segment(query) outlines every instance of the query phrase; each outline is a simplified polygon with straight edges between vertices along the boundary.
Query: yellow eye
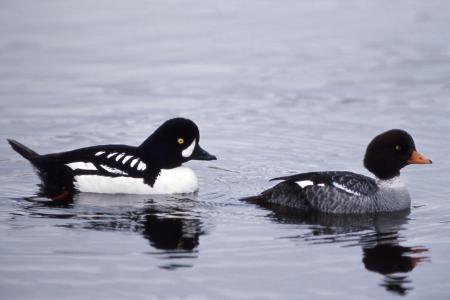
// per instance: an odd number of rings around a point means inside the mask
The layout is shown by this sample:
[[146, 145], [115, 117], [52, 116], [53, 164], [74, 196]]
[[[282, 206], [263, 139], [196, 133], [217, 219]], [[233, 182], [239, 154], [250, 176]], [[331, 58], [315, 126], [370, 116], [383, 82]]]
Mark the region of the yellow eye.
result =
[[399, 145], [396, 145], [395, 148], [396, 151], [401, 151], [402, 149], [403, 148]]
[[177, 140], [178, 144], [182, 145], [180, 144], [184, 144], [184, 139], [183, 138], [180, 138]]

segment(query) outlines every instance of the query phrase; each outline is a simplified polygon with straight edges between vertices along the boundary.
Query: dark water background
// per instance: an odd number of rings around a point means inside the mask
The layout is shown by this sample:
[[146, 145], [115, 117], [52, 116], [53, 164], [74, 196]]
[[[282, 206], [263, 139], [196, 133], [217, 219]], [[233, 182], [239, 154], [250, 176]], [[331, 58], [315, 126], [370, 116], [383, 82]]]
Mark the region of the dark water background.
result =
[[[450, 299], [450, 158], [450, 1], [118, 1], [41, 1], [1, 0], [0, 9], [0, 299], [396, 299], [405, 296], [412, 299]], [[146, 197], [79, 194], [71, 204], [56, 205], [36, 196], [38, 180], [29, 165], [6, 145], [5, 138], [12, 137], [43, 153], [106, 143], [139, 144], [161, 122], [176, 115], [195, 119], [201, 130], [203, 147], [220, 158], [215, 162], [188, 162], [200, 179], [198, 195]], [[237, 201], [240, 197], [255, 194], [272, 185], [266, 181], [275, 176], [314, 170], [349, 170], [367, 174], [361, 163], [366, 145], [374, 135], [391, 128], [406, 128], [414, 137], [419, 150], [434, 161], [432, 166], [409, 166], [401, 174], [412, 196], [412, 213], [358, 218], [352, 217], [306, 216]]]

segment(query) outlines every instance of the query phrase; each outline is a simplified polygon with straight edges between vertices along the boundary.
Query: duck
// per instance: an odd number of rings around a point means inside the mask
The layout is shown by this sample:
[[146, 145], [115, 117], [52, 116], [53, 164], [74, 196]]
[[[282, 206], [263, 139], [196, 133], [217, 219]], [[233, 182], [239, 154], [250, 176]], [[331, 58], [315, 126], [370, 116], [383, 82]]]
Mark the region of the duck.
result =
[[166, 121], [138, 146], [132, 146], [120, 144], [112, 144], [91, 146], [68, 151], [41, 155], [22, 144], [12, 139], [8, 139], [8, 142], [14, 150], [30, 162], [41, 180], [40, 186], [43, 194], [55, 200], [80, 192], [111, 194], [176, 194], [193, 193], [198, 190], [198, 178], [191, 168], [181, 165], [189, 160], [216, 160], [217, 158], [203, 149], [199, 144], [200, 138], [199, 128], [192, 120], [178, 117]]
[[375, 178], [347, 171], [328, 171], [310, 172], [274, 178], [270, 181], [282, 181], [258, 195], [244, 198], [244, 200], [265, 204], [273, 205], [309, 212], [309, 211], [337, 214], [357, 214], [400, 211], [410, 209], [411, 199], [407, 189], [400, 179], [400, 170], [409, 164], [429, 164], [433, 162], [417, 151], [414, 140], [409, 133], [401, 129], [391, 129], [378, 135], [368, 144], [363, 161], [365, 168], [373, 174]]

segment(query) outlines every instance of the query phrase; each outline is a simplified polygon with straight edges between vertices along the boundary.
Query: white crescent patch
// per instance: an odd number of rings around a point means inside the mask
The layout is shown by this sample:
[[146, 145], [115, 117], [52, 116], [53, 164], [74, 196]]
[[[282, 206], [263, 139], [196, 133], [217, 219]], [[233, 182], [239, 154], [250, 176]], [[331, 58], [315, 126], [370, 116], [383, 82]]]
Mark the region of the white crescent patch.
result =
[[192, 143], [185, 149], [182, 152], [182, 156], [186, 158], [190, 157], [192, 154], [195, 148], [196, 143], [196, 139], [194, 139]]

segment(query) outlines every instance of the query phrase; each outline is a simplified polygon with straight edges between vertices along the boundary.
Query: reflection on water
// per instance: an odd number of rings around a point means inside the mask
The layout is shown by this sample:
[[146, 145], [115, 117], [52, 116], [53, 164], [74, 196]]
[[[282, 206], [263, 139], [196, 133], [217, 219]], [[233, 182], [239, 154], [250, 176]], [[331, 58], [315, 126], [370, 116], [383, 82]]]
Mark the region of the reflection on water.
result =
[[[165, 261], [159, 268], [170, 270], [192, 267], [199, 254], [197, 249], [202, 235], [207, 234], [205, 227], [206, 217], [195, 211], [196, 195], [182, 196], [161, 196], [109, 195], [82, 193], [67, 201], [50, 201], [42, 197], [27, 198], [23, 207], [31, 217], [65, 219], [72, 221], [58, 226], [76, 229], [84, 229], [100, 231], [128, 231], [138, 233], [147, 240], [152, 250], [147, 252]], [[296, 236], [285, 236], [284, 239], [301, 240], [313, 245], [339, 243], [344, 247], [362, 247], [362, 262], [366, 270], [383, 275], [380, 285], [388, 291], [402, 295], [413, 289], [413, 283], [407, 274], [421, 263], [427, 261], [427, 257], [422, 253], [429, 251], [425, 246], [402, 246], [406, 241], [401, 233], [408, 221], [409, 211], [371, 215], [337, 215], [321, 213], [307, 213], [272, 204], [265, 203], [261, 206], [270, 212], [269, 218], [277, 223], [306, 225], [309, 232]], [[42, 210], [46, 208], [64, 208], [64, 213], [58, 210]], [[185, 264], [186, 259], [190, 262]]]
[[400, 234], [408, 220], [409, 210], [400, 212], [369, 215], [337, 215], [322, 213], [305, 213], [277, 205], [264, 203], [262, 206], [270, 211], [270, 216], [275, 222], [308, 225], [309, 233], [299, 236], [285, 237], [291, 239], [301, 239], [312, 244], [335, 243], [343, 243], [344, 247], [360, 246], [363, 252], [362, 262], [368, 271], [379, 273], [384, 276], [381, 284], [386, 290], [397, 294], [404, 295], [412, 289], [412, 282], [406, 274], [410, 272], [421, 263], [427, 261], [427, 257], [423, 253], [428, 251], [427, 247], [419, 246], [408, 247], [400, 245], [406, 241]]
[[[175, 263], [176, 260], [193, 259], [197, 258], [198, 253], [196, 249], [200, 242], [200, 236], [207, 232], [203, 228], [204, 220], [188, 208], [195, 204], [195, 195], [190, 195], [191, 199], [183, 196], [167, 196], [111, 195], [83, 193], [77, 195], [72, 199], [67, 199], [63, 201], [53, 201], [38, 197], [25, 199], [28, 203], [23, 207], [30, 212], [30, 217], [38, 217], [64, 219], [70, 219], [78, 222], [57, 225], [62, 227], [106, 231], [129, 231], [139, 233], [147, 240], [152, 248], [163, 251], [150, 251], [148, 252], [170, 262], [159, 267], [167, 269], [176, 269], [182, 267], [192, 267], [192, 264]], [[42, 213], [42, 207], [69, 209], [64, 213], [49, 211]]]
[[405, 274], [412, 271], [418, 264], [426, 260], [426, 257], [420, 254], [429, 250], [423, 247], [405, 247], [400, 245], [398, 232], [391, 233], [382, 233], [374, 234], [369, 241], [361, 243], [363, 250], [363, 261], [364, 265], [367, 270], [379, 273], [385, 276], [381, 285], [389, 291], [403, 295], [408, 291], [412, 289], [412, 283]]
[[[158, 211], [154, 209], [147, 210], [144, 210], [144, 229], [142, 233], [145, 238], [149, 240], [151, 245], [157, 249], [170, 250], [182, 250], [191, 251], [199, 245], [199, 236], [204, 233], [201, 228], [201, 221], [198, 219], [189, 219], [171, 216], [158, 216]], [[181, 211], [176, 211], [175, 214], [181, 213]]]
[[[165, 261], [159, 267], [163, 269], [174, 270], [181, 268], [192, 267], [199, 254], [197, 248], [200, 243], [200, 237], [208, 232], [205, 228], [206, 218], [195, 211], [196, 195], [184, 196], [154, 196], [79, 194], [70, 201], [49, 201], [43, 198], [28, 198], [23, 207], [32, 217], [66, 219], [71, 221], [59, 226], [75, 229], [84, 229], [100, 231], [128, 231], [138, 233], [147, 240], [152, 250], [147, 252]], [[313, 245], [339, 243], [344, 247], [362, 247], [362, 262], [366, 270], [383, 275], [380, 285], [390, 292], [402, 295], [413, 289], [413, 283], [407, 275], [428, 258], [423, 254], [429, 250], [422, 246], [402, 246], [406, 241], [401, 233], [408, 221], [409, 211], [371, 215], [336, 215], [321, 213], [306, 213], [271, 204], [264, 204], [262, 207], [270, 211], [270, 219], [277, 223], [307, 225], [308, 232], [298, 236], [286, 236], [285, 239], [300, 240]], [[49, 210], [42, 212], [44, 207], [51, 208], [63, 208], [65, 212]]]

